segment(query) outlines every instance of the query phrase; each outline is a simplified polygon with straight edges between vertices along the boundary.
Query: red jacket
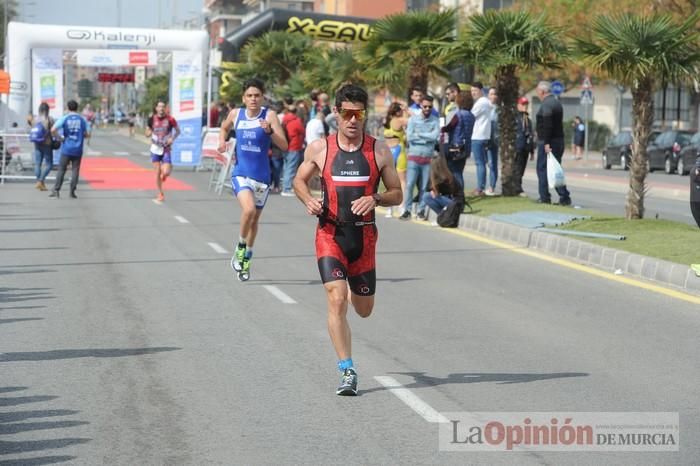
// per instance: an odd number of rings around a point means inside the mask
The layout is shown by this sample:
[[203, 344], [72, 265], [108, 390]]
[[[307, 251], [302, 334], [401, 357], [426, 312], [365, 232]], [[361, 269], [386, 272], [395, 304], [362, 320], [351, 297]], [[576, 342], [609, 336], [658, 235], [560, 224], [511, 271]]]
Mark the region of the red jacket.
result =
[[282, 121], [282, 125], [285, 131], [288, 142], [288, 151], [301, 151], [303, 148], [305, 136], [305, 131], [304, 126], [300, 118], [292, 113], [288, 112], [284, 114]]

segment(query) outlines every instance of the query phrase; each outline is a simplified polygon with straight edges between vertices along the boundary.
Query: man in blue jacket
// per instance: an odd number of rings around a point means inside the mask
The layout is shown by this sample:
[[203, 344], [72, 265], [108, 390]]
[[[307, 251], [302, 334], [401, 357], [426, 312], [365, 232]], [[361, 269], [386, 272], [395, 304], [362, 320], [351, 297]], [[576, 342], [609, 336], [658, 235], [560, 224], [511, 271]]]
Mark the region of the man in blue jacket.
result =
[[59, 119], [52, 128], [51, 133], [55, 136], [59, 136], [59, 130], [62, 136], [61, 154], [58, 172], [56, 178], [56, 183], [49, 197], [54, 198], [58, 198], [68, 164], [70, 161], [72, 173], [70, 188], [70, 198], [77, 198], [75, 191], [77, 187], [81, 162], [83, 153], [83, 147], [84, 139], [89, 136], [89, 126], [86, 120], [81, 115], [77, 113], [78, 103], [74, 100], [70, 100], [67, 105], [68, 109], [68, 113]]
[[422, 196], [426, 192], [430, 177], [430, 163], [434, 155], [440, 132], [440, 126], [439, 117], [433, 113], [433, 96], [425, 95], [420, 102], [421, 112], [409, 118], [406, 135], [409, 146], [407, 152], [407, 175], [406, 188], [404, 192], [404, 213], [399, 217], [402, 221], [410, 219], [413, 199], [413, 191], [420, 173], [419, 204], [416, 217], [421, 220], [426, 220], [425, 203]]

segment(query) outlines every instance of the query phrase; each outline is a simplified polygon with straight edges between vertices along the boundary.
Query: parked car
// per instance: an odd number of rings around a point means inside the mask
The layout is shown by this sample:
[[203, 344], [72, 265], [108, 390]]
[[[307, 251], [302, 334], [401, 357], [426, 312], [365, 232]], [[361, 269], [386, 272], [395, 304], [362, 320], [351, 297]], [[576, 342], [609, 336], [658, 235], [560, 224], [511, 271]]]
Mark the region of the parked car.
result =
[[676, 171], [680, 176], [688, 175], [690, 171], [695, 165], [697, 160], [700, 155], [700, 132], [694, 134], [690, 140], [689, 144], [682, 148], [678, 157]]
[[668, 174], [675, 173], [677, 166], [678, 158], [682, 148], [688, 145], [693, 135], [692, 131], [670, 130], [662, 133], [647, 147], [647, 152], [649, 160], [649, 172], [653, 171], [657, 169], [662, 169]]
[[626, 170], [629, 170], [629, 162], [631, 157], [632, 137], [631, 131], [620, 131], [611, 138], [602, 152], [602, 164], [604, 169], [610, 169], [612, 165], [618, 165]]
[[[610, 169], [612, 165], [617, 165], [628, 171], [632, 155], [632, 150], [633, 138], [631, 130], [623, 130], [616, 134], [609, 140], [607, 145], [602, 152], [602, 164], [604, 169]], [[652, 131], [649, 137], [648, 145], [651, 145], [659, 135], [660, 131]]]

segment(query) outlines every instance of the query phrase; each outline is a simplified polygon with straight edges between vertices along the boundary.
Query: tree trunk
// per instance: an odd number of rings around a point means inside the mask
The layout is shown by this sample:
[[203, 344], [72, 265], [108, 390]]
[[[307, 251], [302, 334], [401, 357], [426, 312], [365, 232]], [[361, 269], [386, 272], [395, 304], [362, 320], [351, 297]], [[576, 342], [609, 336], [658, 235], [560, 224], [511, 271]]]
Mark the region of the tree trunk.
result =
[[644, 198], [646, 191], [645, 179], [648, 171], [648, 155], [646, 149], [654, 118], [653, 99], [653, 80], [648, 78], [638, 82], [631, 90], [633, 99], [633, 138], [632, 157], [630, 165], [630, 172], [629, 189], [626, 199], [626, 219], [642, 219], [644, 215]]
[[409, 98], [409, 104], [410, 100], [411, 89], [415, 87], [420, 87], [425, 92], [427, 92], [428, 80], [429, 74], [427, 66], [421, 62], [414, 62], [409, 71], [409, 88], [408, 92]]
[[516, 115], [517, 109], [516, 105], [519, 94], [519, 79], [516, 74], [516, 67], [512, 65], [498, 68], [496, 75], [496, 87], [499, 98], [498, 109], [498, 121], [500, 134], [499, 153], [501, 160], [501, 183], [503, 196], [517, 196], [518, 194], [514, 169], [516, 152], [515, 148], [516, 136]]

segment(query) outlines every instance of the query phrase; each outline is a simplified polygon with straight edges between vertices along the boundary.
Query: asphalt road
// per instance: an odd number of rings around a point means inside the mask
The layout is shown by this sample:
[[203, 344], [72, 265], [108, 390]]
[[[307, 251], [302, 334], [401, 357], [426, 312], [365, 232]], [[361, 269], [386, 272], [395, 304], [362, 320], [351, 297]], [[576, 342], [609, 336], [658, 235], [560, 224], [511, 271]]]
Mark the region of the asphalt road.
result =
[[[196, 187], [194, 191], [169, 192], [165, 204], [153, 203], [153, 191], [98, 191], [81, 184], [77, 199], [51, 200], [27, 183], [11, 182], [0, 188], [0, 464], [197, 464], [592, 464], [696, 464], [700, 454], [700, 377], [697, 361], [700, 316], [697, 304], [659, 294], [642, 284], [632, 286], [558, 262], [549, 262], [513, 249], [436, 228], [379, 217], [377, 306], [368, 320], [352, 315], [353, 357], [359, 370], [361, 397], [335, 397], [338, 376], [325, 322], [325, 300], [315, 263], [313, 244], [314, 222], [294, 198], [271, 197], [263, 216], [249, 283], [237, 282], [227, 264], [238, 225], [238, 207], [229, 193], [219, 197], [206, 191], [207, 174], [178, 169], [173, 176]], [[672, 412], [680, 414], [680, 446], [677, 452], [445, 452], [438, 450], [438, 423], [430, 422], [432, 414], [446, 412]], [[147, 167], [144, 145], [120, 136], [98, 133], [91, 146], [94, 153], [128, 152], [130, 160]], [[385, 386], [392, 378], [404, 391]]]

